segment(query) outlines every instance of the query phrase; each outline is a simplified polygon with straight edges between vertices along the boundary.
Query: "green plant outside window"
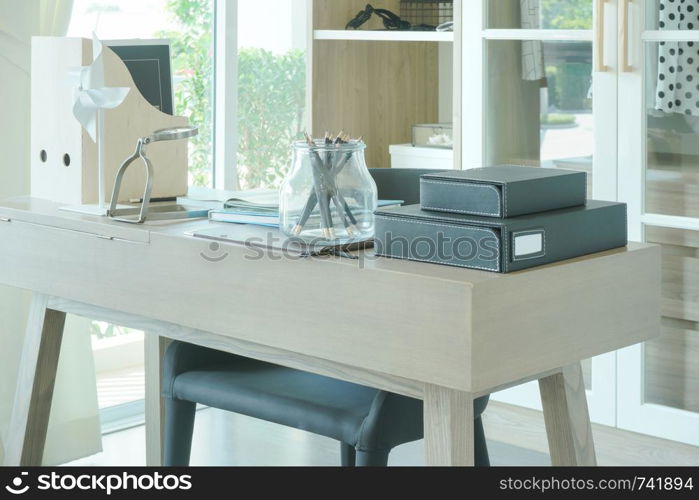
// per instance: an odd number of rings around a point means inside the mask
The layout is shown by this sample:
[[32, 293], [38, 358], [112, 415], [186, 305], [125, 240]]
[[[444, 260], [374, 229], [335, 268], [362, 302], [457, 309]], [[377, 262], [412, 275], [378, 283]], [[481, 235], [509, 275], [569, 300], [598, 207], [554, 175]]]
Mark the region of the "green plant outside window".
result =
[[[300, 137], [305, 119], [305, 94], [306, 80], [305, 53], [296, 49], [280, 56], [261, 49], [242, 48], [238, 55], [238, 146], [237, 153], [238, 179], [241, 189], [278, 188], [288, 168], [291, 142]], [[160, 32], [158, 36], [171, 39], [174, 72], [180, 82], [175, 91], [175, 109], [177, 114], [189, 117], [191, 123], [200, 127], [200, 135], [190, 141], [190, 185], [209, 187], [213, 182], [213, 122], [214, 116], [213, 87], [214, 83], [213, 56], [214, 9], [212, 0], [169, 0], [166, 7], [178, 27], [177, 31]]]

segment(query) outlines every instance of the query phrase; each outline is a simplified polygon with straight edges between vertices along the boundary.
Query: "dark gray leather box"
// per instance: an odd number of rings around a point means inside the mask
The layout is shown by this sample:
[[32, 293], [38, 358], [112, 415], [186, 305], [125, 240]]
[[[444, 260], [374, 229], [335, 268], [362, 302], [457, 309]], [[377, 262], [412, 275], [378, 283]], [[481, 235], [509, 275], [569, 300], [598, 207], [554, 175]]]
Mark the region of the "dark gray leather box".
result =
[[419, 205], [414, 205], [377, 211], [375, 246], [377, 255], [495, 272], [508, 273], [627, 245], [627, 208], [625, 204], [589, 200], [585, 206], [564, 209], [505, 219], [423, 211]]
[[441, 172], [423, 175], [421, 179], [421, 205], [424, 210], [492, 217], [505, 218], [583, 205], [587, 197], [586, 188], [586, 176], [584, 172], [556, 169], [505, 165], [469, 170]]

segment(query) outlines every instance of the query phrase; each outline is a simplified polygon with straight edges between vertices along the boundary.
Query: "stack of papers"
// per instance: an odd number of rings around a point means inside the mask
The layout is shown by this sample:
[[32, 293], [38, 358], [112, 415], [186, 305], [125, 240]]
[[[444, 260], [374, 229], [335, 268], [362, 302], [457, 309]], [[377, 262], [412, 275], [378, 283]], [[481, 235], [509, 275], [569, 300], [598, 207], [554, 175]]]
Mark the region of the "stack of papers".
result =
[[[224, 203], [224, 208], [210, 211], [209, 216], [210, 220], [216, 222], [222, 222], [242, 224], [249, 224], [273, 227], [278, 227], [280, 218], [279, 211], [279, 202], [278, 193], [273, 196], [238, 197], [229, 199]], [[379, 200], [379, 208], [385, 208], [402, 205], [402, 201], [398, 200]]]

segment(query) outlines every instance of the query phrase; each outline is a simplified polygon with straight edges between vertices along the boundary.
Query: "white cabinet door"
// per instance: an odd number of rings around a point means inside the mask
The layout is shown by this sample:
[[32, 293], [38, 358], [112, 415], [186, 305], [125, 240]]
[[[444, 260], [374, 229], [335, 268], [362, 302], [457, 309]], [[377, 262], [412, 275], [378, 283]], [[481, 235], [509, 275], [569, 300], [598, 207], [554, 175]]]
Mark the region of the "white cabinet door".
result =
[[699, 446], [699, 0], [620, 0], [620, 56], [623, 64], [619, 76], [619, 191], [621, 199], [629, 203], [630, 238], [662, 244], [662, 336], [657, 340], [621, 351], [618, 355], [618, 425], [623, 428]]
[[[458, 152], [463, 168], [508, 163], [588, 171], [590, 198], [617, 200], [617, 11], [615, 2], [602, 0], [482, 0], [477, 2], [458, 1], [461, 28], [456, 37], [458, 60], [463, 66], [457, 69], [457, 87], [460, 91], [462, 144]], [[584, 363], [592, 420], [614, 426], [616, 416], [615, 401], [616, 356], [612, 353]], [[530, 384], [494, 395], [495, 399], [540, 409], [538, 386]]]

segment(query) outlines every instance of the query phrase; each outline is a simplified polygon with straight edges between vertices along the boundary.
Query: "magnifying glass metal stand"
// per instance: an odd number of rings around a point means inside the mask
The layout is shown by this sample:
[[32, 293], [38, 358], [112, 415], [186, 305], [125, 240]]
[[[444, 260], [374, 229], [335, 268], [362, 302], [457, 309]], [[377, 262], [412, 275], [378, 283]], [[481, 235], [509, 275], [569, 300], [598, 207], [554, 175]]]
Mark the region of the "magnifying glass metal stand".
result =
[[[152, 143], [186, 139], [196, 136], [198, 132], [197, 127], [189, 126], [159, 130], [148, 136], [139, 139], [134, 153], [128, 158], [124, 162], [118, 170], [112, 194], [110, 207], [108, 211], [108, 217], [117, 221], [136, 224], [141, 224], [149, 220], [170, 220], [205, 217], [201, 209], [195, 210], [188, 210], [180, 205], [162, 205], [151, 207], [150, 202], [153, 188], [154, 176], [153, 166], [146, 154], [146, 147]], [[125, 174], [129, 167], [139, 159], [143, 162], [146, 172], [146, 182], [143, 197], [139, 207], [129, 208], [117, 208], [122, 182]]]

